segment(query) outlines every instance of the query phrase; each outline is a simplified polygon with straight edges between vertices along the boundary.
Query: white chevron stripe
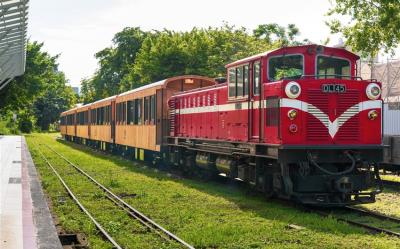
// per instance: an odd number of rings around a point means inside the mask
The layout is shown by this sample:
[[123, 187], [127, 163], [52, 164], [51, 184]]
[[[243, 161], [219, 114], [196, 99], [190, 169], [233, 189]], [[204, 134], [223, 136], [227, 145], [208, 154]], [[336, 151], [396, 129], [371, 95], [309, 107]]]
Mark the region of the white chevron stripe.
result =
[[381, 100], [370, 100], [361, 102], [354, 105], [349, 108], [337, 118], [332, 122], [330, 120], [327, 114], [323, 113], [320, 109], [311, 104], [299, 100], [295, 100], [286, 98], [282, 98], [281, 101], [281, 107], [293, 108], [298, 109], [311, 114], [321, 122], [327, 128], [331, 138], [334, 138], [336, 134], [342, 125], [348, 120], [360, 112], [365, 110], [374, 109], [382, 109], [382, 104]]

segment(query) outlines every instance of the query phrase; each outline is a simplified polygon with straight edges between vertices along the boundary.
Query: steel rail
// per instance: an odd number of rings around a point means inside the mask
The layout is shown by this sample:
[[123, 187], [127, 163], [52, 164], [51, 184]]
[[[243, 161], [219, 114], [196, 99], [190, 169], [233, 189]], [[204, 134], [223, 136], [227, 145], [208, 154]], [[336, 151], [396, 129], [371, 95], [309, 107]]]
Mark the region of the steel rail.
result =
[[79, 207], [91, 220], [96, 226], [98, 230], [102, 233], [105, 238], [111, 242], [116, 249], [122, 249], [122, 248], [108, 233], [97, 221], [90, 213], [81, 203], [71, 190], [63, 179], [42, 152], [39, 147], [40, 146], [36, 146], [40, 155], [46, 163], [52, 170], [57, 177], [58, 177], [60, 181], [71, 197], [76, 203]]
[[357, 212], [364, 215], [368, 215], [382, 220], [387, 220], [391, 221], [395, 223], [399, 223], [400, 225], [400, 218], [393, 217], [382, 214], [376, 212], [370, 211], [363, 209], [350, 206], [347, 206], [344, 208], [352, 211]]
[[389, 186], [400, 187], [400, 182], [394, 181], [385, 180], [381, 180], [382, 182], [382, 184]]
[[64, 156], [46, 144], [44, 145], [72, 166], [79, 172], [88, 178], [100, 188], [108, 194], [131, 212], [133, 213], [135, 218], [143, 222], [148, 224], [154, 231], [159, 230], [169, 238], [190, 249], [194, 249], [194, 247], [183, 240], [176, 235], [170, 232], [154, 221], [134, 208], [107, 188], [100, 183], [91, 176], [68, 159]]
[[[396, 232], [383, 228], [373, 226], [355, 221], [349, 219], [337, 217], [335, 214], [325, 212], [318, 210], [312, 209], [309, 211], [314, 212], [322, 216], [327, 217], [331, 216], [333, 218], [338, 221], [341, 221], [351, 225], [367, 229], [367, 230], [379, 233], [384, 233], [388, 235], [399, 237], [400, 237], [400, 233]], [[367, 212], [365, 212], [369, 214], [364, 214], [366, 215], [370, 214]]]

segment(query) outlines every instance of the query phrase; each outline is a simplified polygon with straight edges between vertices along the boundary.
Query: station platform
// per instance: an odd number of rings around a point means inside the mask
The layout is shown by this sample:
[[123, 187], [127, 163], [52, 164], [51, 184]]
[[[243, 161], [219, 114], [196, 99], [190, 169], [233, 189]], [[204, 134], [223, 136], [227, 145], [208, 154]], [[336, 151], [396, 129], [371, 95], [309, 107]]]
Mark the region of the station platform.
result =
[[22, 136], [0, 136], [0, 222], [0, 249], [62, 249], [55, 226], [39, 181], [35, 166], [33, 162], [24, 137]]

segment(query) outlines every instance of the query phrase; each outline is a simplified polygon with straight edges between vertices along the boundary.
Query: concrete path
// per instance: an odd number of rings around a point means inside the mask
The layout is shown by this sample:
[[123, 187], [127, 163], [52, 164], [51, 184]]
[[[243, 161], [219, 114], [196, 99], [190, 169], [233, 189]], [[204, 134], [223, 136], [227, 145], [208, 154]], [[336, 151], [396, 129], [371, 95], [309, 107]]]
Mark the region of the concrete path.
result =
[[20, 136], [0, 136], [0, 248], [5, 249], [57, 249], [62, 248], [60, 243], [38, 178], [37, 173], [25, 141], [25, 138]]

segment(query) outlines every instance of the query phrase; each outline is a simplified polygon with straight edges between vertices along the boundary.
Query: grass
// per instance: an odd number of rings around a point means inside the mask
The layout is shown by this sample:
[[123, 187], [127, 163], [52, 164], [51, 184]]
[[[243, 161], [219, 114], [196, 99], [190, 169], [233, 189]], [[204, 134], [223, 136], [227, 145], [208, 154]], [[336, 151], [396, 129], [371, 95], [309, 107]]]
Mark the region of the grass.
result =
[[[128, 161], [117, 157], [95, 152], [87, 148], [55, 140], [56, 134], [35, 134], [26, 137], [42, 180], [45, 190], [53, 202], [52, 209], [57, 216], [64, 230], [70, 232], [84, 232], [88, 237], [91, 248], [110, 248], [110, 245], [102, 240], [91, 223], [67, 197], [61, 204], [58, 197], [66, 195], [58, 181], [40, 159], [34, 146], [34, 142], [46, 143], [78, 165], [116, 193], [132, 195], [124, 200], [166, 228], [197, 248], [400, 248], [400, 240], [386, 235], [371, 235], [361, 229], [353, 227], [330, 218], [322, 218], [316, 214], [305, 213], [295, 208], [282, 205], [275, 201], [267, 201], [259, 196], [251, 195], [242, 188], [232, 185], [188, 179], [180, 179], [137, 162]], [[127, 248], [159, 248], [159, 245], [134, 240], [130, 231], [122, 230], [119, 241], [126, 241]], [[105, 214], [101, 222], [116, 234], [124, 228], [121, 224], [127, 221]], [[90, 187], [79, 181], [74, 181], [76, 191], [80, 191], [78, 196], [84, 196]], [[108, 207], [97, 205], [89, 207], [100, 218]], [[290, 229], [287, 224], [295, 224], [306, 229]]]
[[400, 193], [399, 188], [386, 186], [385, 187], [382, 193], [376, 196], [376, 200], [378, 200], [374, 203], [368, 204], [359, 205], [362, 207], [368, 210], [370, 210], [384, 214], [390, 216], [400, 218]]

